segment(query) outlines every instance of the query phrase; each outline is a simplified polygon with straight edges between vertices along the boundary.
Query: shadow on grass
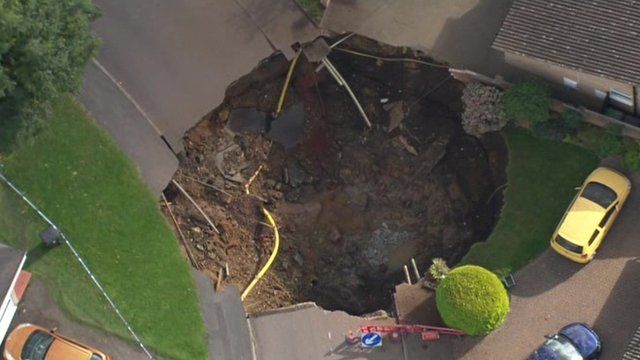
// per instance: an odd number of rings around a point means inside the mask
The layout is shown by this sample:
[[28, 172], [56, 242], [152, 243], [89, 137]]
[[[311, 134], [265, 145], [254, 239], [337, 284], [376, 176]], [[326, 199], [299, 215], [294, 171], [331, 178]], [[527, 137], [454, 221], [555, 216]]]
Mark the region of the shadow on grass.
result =
[[36, 264], [44, 257], [50, 252], [56, 250], [56, 248], [48, 248], [44, 243], [40, 242], [37, 245], [28, 250], [28, 254], [26, 262], [26, 267], [29, 268]]

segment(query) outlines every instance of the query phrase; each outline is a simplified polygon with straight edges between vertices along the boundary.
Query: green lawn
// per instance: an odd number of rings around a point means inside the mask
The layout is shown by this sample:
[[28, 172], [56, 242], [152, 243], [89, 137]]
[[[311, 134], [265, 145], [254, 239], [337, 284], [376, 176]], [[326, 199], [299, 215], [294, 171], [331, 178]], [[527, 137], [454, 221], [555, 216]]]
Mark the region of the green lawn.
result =
[[590, 151], [568, 144], [537, 139], [520, 129], [509, 129], [504, 132], [509, 150], [509, 163], [507, 167], [508, 185], [505, 191], [505, 201], [500, 218], [487, 242], [475, 243], [461, 263], [480, 265], [504, 276], [518, 269], [540, 254], [548, 247], [551, 234], [575, 194], [574, 188], [581, 185], [585, 178], [598, 164], [598, 158]]
[[300, 5], [298, 6], [302, 7], [309, 17], [311, 17], [318, 25], [322, 19], [323, 14], [323, 10], [319, 0], [294, 0]]
[[[191, 360], [207, 358], [204, 326], [199, 309], [196, 290], [189, 266], [182, 258], [172, 231], [159, 210], [155, 197], [140, 180], [137, 170], [105, 132], [99, 128], [73, 99], [66, 97], [56, 103], [51, 125], [32, 142], [21, 146], [2, 160], [4, 173], [20, 188], [64, 231], [146, 344], [156, 353], [168, 358]], [[46, 226], [3, 184], [0, 188], [0, 241], [30, 250], [28, 269], [53, 287], [59, 304], [73, 317], [128, 339], [129, 335], [76, 261], [67, 247], [63, 246], [46, 251], [40, 245], [36, 234]]]

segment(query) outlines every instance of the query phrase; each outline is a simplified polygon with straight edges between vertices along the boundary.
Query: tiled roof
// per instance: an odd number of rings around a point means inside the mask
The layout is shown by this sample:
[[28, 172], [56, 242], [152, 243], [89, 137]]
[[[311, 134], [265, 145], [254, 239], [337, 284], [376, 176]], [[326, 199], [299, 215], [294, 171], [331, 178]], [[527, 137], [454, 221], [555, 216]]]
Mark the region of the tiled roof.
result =
[[640, 0], [515, 0], [493, 45], [496, 49], [555, 63], [562, 66], [640, 86]]
[[622, 358], [624, 360], [635, 360], [640, 359], [640, 328], [639, 326], [633, 335], [632, 338], [627, 346], [626, 350]]

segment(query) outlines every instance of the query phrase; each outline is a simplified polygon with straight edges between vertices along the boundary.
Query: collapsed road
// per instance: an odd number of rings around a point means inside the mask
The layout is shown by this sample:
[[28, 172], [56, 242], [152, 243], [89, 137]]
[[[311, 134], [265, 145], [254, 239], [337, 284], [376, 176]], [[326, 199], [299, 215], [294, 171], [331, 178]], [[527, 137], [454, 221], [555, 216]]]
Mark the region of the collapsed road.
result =
[[[496, 190], [505, 182], [506, 147], [499, 133], [488, 134], [480, 139], [465, 134], [461, 125], [463, 84], [451, 78], [446, 66], [437, 64], [411, 49], [387, 46], [355, 35], [334, 48], [328, 57], [352, 89], [372, 125], [369, 129], [350, 96], [327, 71], [302, 55], [293, 72], [281, 114], [273, 117], [290, 64], [281, 56], [270, 57], [227, 89], [225, 101], [186, 134], [178, 172], [175, 177], [220, 232], [215, 231], [201, 213], [174, 184], [164, 190], [195, 264], [222, 286], [231, 282], [244, 289], [271, 255], [274, 237], [261, 212], [263, 206], [277, 218], [281, 239], [280, 250], [272, 268], [244, 301], [247, 312], [254, 313], [310, 300], [328, 310], [343, 310], [357, 315], [390, 308], [392, 287], [402, 280], [402, 267], [413, 258], [425, 269], [433, 257], [442, 257], [452, 266], [461, 259], [472, 244], [489, 236], [502, 201]], [[418, 61], [388, 61], [380, 58], [410, 58]]]

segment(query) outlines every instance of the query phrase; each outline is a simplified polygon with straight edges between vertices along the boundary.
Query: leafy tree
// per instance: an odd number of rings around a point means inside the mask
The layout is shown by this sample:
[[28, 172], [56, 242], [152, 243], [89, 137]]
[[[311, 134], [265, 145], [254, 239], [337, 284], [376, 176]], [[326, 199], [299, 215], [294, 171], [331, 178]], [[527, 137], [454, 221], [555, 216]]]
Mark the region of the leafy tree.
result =
[[6, 149], [17, 138], [30, 134], [46, 121], [51, 102], [62, 94], [79, 89], [85, 65], [97, 49], [98, 41], [91, 33], [89, 22], [97, 16], [97, 11], [89, 0], [0, 0], [0, 148]]
[[452, 269], [440, 283], [436, 291], [436, 302], [437, 308], [444, 322], [450, 327], [462, 330], [469, 335], [485, 335], [501, 326], [509, 311], [509, 298], [502, 283], [495, 274], [481, 267], [472, 265], [467, 265]]
[[506, 91], [503, 96], [504, 109], [507, 117], [515, 121], [519, 124], [526, 124], [533, 125], [545, 122], [550, 119], [550, 114], [549, 109], [551, 105], [551, 100], [545, 89], [542, 85], [532, 82], [526, 82], [514, 86]]

